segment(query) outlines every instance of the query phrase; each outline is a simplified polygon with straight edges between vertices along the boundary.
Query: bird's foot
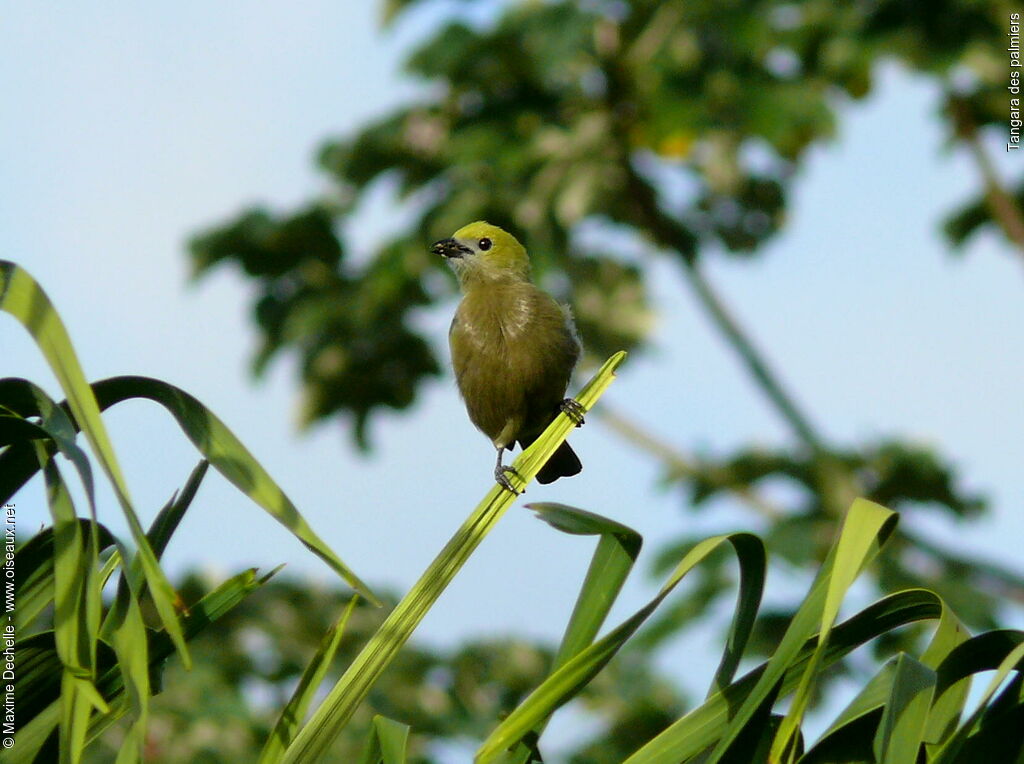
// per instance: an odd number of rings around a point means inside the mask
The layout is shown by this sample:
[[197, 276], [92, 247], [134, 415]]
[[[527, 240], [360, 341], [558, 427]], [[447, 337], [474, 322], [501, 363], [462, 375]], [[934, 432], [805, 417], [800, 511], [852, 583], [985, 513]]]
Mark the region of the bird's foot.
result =
[[574, 423], [576, 427], [581, 427], [585, 422], [584, 418], [585, 410], [583, 406], [577, 400], [570, 398], [565, 398], [559, 405], [560, 410], [568, 416], [570, 420]]
[[516, 495], [520, 495], [525, 492], [516, 489], [509, 480], [508, 475], [513, 475], [521, 479], [523, 478], [514, 467], [499, 464], [495, 469], [494, 476], [497, 483], [510, 492]]

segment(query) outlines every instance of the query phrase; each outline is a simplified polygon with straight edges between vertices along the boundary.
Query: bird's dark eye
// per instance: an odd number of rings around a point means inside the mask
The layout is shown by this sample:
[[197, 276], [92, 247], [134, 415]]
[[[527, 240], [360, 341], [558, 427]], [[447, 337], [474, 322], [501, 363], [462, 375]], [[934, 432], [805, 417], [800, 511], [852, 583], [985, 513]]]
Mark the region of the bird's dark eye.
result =
[[480, 250], [485, 251], [490, 249], [492, 245], [492, 241], [488, 238], [481, 238], [478, 242], [478, 246]]

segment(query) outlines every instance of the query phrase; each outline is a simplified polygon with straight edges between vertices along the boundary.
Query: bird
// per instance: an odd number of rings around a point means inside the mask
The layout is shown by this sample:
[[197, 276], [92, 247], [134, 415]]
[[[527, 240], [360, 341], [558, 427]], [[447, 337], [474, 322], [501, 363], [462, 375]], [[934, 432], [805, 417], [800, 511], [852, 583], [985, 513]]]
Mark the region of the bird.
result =
[[[511, 233], [482, 220], [460, 227], [451, 237], [434, 243], [431, 251], [445, 258], [457, 277], [463, 295], [448, 332], [451, 358], [457, 384], [471, 422], [490, 439], [497, 452], [494, 478], [503, 488], [518, 494], [507, 476], [519, 474], [503, 462], [503, 453], [518, 444], [525, 450], [562, 411], [578, 426], [583, 424], [584, 407], [564, 395], [582, 349], [570, 311], [531, 282], [529, 258], [525, 248]], [[564, 442], [535, 476], [543, 484], [580, 473], [583, 464], [568, 443]]]

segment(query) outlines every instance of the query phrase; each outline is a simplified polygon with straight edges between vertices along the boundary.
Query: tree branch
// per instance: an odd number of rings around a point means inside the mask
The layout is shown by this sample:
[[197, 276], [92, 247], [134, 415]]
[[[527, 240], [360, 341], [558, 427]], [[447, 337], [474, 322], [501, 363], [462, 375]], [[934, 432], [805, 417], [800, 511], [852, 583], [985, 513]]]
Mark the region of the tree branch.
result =
[[800, 408], [795, 399], [784, 387], [744, 330], [733, 316], [701, 271], [696, 257], [697, 239], [687, 228], [661, 210], [655, 191], [636, 171], [627, 158], [626, 169], [635, 211], [659, 244], [677, 252], [684, 264], [683, 272], [691, 288], [713, 323], [740, 358], [762, 390], [801, 441], [814, 452], [824, 452], [828, 450], [823, 439]]
[[592, 413], [599, 417], [607, 427], [625, 440], [656, 458], [668, 469], [670, 478], [691, 478], [700, 475], [714, 482], [717, 487], [729, 492], [760, 515], [773, 522], [778, 520], [787, 514], [783, 509], [770, 502], [749, 486], [726, 480], [718, 480], [699, 468], [694, 460], [663, 440], [647, 431], [621, 413], [614, 410], [606, 401], [601, 406], [595, 409]]
[[800, 409], [794, 398], [783, 386], [766, 361], [754, 346], [752, 341], [713, 289], [696, 262], [687, 262], [684, 272], [688, 282], [716, 326], [728, 342], [769, 399], [797, 435], [808, 447], [817, 452], [823, 452], [827, 450], [823, 440], [807, 417]]
[[972, 117], [969, 106], [961, 99], [951, 96], [948, 100], [948, 109], [952, 116], [957, 136], [968, 148], [981, 175], [985, 188], [985, 200], [993, 219], [1003, 231], [1006, 236], [1019, 250], [1018, 254], [1024, 257], [1024, 215], [1013, 196], [1006, 190], [999, 175], [980, 138], [976, 124]]

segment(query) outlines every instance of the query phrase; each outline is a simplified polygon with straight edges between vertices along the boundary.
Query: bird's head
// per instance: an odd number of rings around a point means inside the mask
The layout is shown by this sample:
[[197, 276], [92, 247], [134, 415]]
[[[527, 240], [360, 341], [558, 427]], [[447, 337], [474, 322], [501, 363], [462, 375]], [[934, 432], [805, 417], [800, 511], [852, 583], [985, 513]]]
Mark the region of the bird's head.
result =
[[464, 287], [472, 283], [507, 280], [525, 280], [529, 278], [529, 260], [525, 249], [514, 236], [502, 229], [483, 221], [476, 221], [461, 228], [450, 238], [436, 242], [432, 247], [432, 251], [446, 258]]

